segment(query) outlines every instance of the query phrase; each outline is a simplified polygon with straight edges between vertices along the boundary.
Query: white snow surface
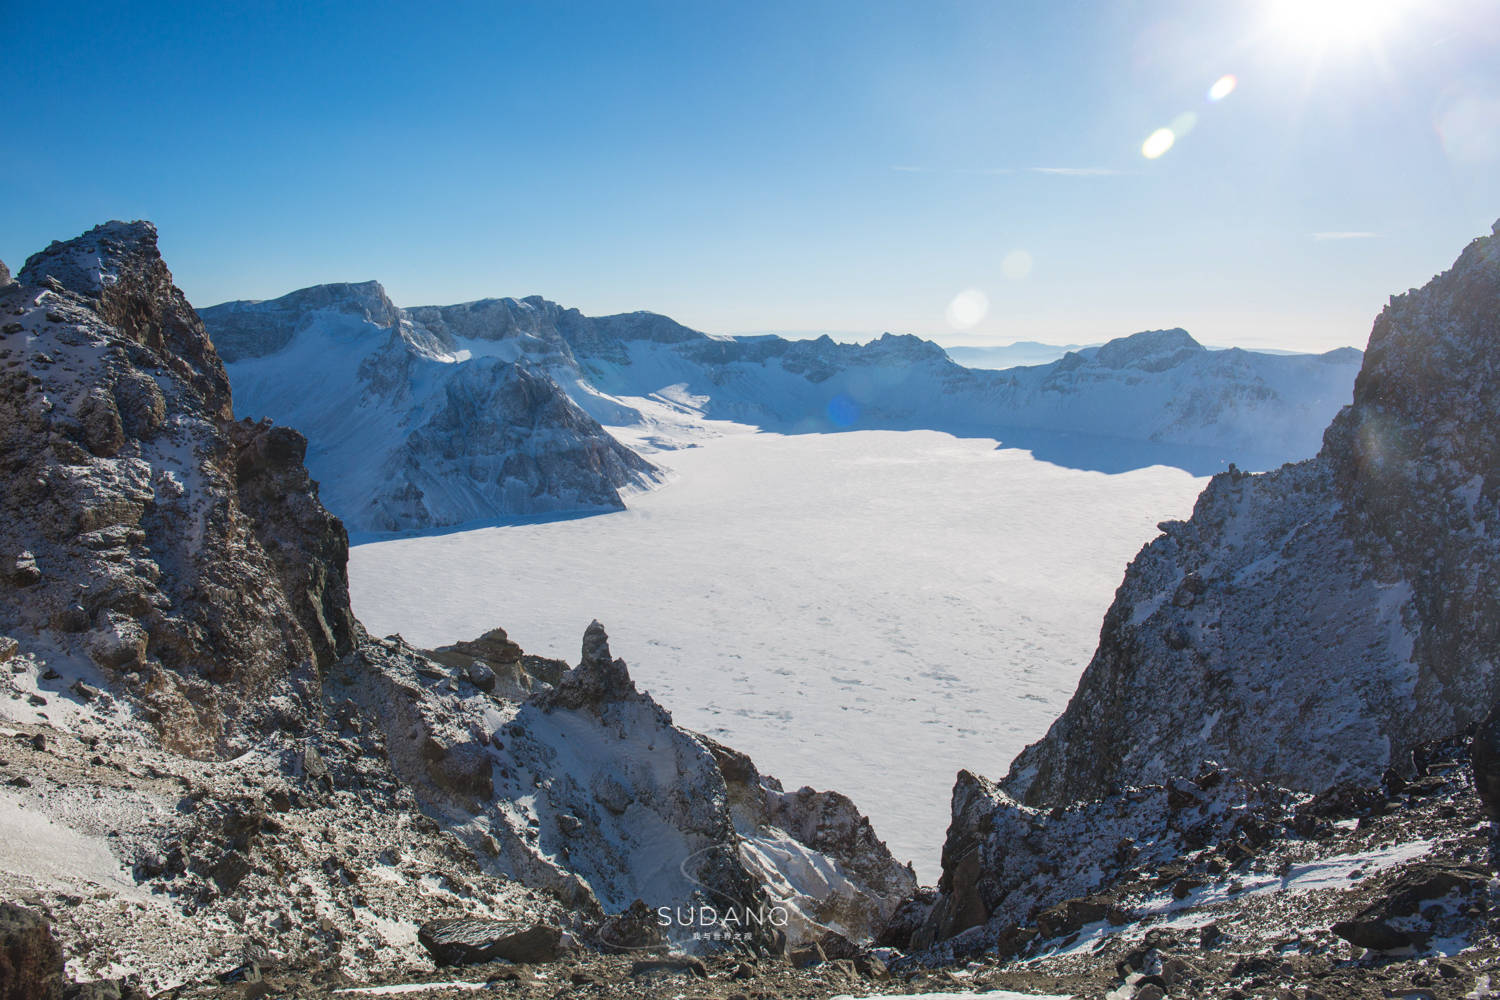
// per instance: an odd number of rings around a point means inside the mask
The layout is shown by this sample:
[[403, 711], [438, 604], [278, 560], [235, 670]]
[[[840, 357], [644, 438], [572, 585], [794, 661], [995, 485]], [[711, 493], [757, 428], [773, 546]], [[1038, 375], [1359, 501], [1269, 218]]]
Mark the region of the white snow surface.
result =
[[607, 515], [375, 542], [351, 550], [351, 588], [355, 612], [375, 635], [395, 633], [428, 648], [503, 626], [528, 652], [578, 660], [578, 636], [593, 617], [602, 621], [637, 682], [673, 713], [677, 722], [741, 750], [791, 788], [808, 784], [849, 794], [901, 860], [912, 860], [924, 882], [935, 880], [956, 770], [999, 771], [1063, 709], [1096, 643], [1100, 618], [1127, 564], [1162, 519], [1186, 516], [1204, 481], [1176, 468], [1151, 467], [1114, 475], [1060, 467], [987, 440], [927, 431], [869, 431], [785, 436], [709, 421], [695, 446], [652, 455], [672, 473], [667, 487], [631, 498], [628, 510]]

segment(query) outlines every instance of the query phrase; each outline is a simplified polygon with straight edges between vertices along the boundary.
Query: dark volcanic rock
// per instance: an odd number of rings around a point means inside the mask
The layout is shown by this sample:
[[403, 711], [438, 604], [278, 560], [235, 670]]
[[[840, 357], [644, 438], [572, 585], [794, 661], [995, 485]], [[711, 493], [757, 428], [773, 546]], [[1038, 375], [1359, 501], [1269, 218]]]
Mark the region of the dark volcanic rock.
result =
[[429, 921], [418, 930], [418, 941], [428, 950], [439, 965], [479, 964], [499, 959], [520, 963], [539, 963], [555, 961], [561, 953], [562, 932], [559, 928], [546, 924], [511, 923], [484, 919], [460, 919]]
[[0, 1000], [61, 1000], [64, 984], [63, 957], [46, 921], [38, 914], [10, 903], [0, 903]]

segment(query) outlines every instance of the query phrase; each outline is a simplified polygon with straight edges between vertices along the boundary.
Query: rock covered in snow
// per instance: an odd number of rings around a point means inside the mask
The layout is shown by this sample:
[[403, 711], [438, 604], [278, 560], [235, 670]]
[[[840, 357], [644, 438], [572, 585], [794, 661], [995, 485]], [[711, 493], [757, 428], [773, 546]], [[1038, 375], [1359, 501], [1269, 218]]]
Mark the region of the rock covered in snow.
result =
[[[359, 705], [386, 732], [390, 763], [431, 811], [456, 818], [453, 828], [493, 870], [557, 893], [581, 912], [612, 916], [598, 926], [597, 943], [619, 950], [657, 939], [647, 929], [688, 948], [741, 944], [774, 949], [834, 932], [868, 943], [898, 903], [916, 887], [913, 872], [896, 862], [847, 798], [807, 789], [788, 795], [743, 756], [675, 726], [669, 714], [633, 683], [624, 661], [612, 656], [603, 626], [594, 621], [585, 632], [579, 664], [551, 681], [534, 676], [534, 691], [525, 702], [507, 701], [473, 683], [468, 664], [526, 659], [501, 632], [461, 645], [471, 659], [449, 657], [447, 674], [394, 640], [368, 642], [330, 677], [331, 689]], [[620, 918], [641, 907], [648, 916], [642, 927], [627, 927]]]
[[418, 931], [418, 940], [432, 955], [438, 965], [480, 964], [500, 960], [516, 963], [544, 963], [557, 960], [562, 948], [562, 929], [549, 924], [469, 918], [451, 918], [426, 922]]
[[999, 788], [969, 776], [955, 786], [953, 819], [944, 853], [943, 895], [934, 911], [935, 937], [957, 933], [1024, 897], [1038, 870], [1027, 858], [1070, 857], [1082, 872], [1108, 871], [1111, 843], [1069, 834], [1054, 821], [1059, 809], [1103, 828], [1130, 829], [1104, 820], [1141, 786], [1168, 786], [1214, 759], [1247, 781], [1315, 793], [1345, 782], [1372, 784], [1388, 769], [1411, 771], [1411, 748], [1473, 724], [1499, 697], [1500, 600], [1490, 582], [1500, 570], [1500, 413], [1492, 357], [1500, 347], [1500, 236], [1473, 242], [1449, 270], [1418, 291], [1395, 297], [1375, 322], [1353, 403], [1332, 422], [1318, 457], [1259, 476], [1232, 471], [1213, 478], [1186, 522], [1168, 522], [1131, 564], [1101, 627], [1099, 646], [1068, 707], [1042, 740], [1021, 752]]
[[1191, 771], [1205, 757], [1255, 777], [1314, 792], [1346, 780], [1373, 780], [1414, 745], [1475, 723], [1500, 695], [1500, 598], [1487, 582], [1500, 567], [1500, 441], [1497, 381], [1488, 360], [1500, 345], [1500, 237], [1475, 240], [1453, 267], [1420, 290], [1396, 297], [1376, 320], [1352, 404], [1332, 423], [1317, 458], [1260, 476], [1225, 473], [1212, 479], [1187, 522], [1168, 522], [1131, 565], [1103, 624], [1099, 647], [1064, 715], [1042, 741], [1020, 754], [1005, 782], [1007, 791], [1031, 805], [1060, 804]]
[[0, 557], [12, 570], [0, 584], [0, 631], [17, 641], [21, 650], [107, 672], [175, 745], [191, 753], [220, 753], [237, 744], [248, 725], [303, 725], [316, 710], [317, 672], [353, 646], [345, 569], [347, 545], [341, 525], [321, 507], [301, 461], [302, 439], [294, 432], [232, 422], [228, 379], [201, 323], [159, 256], [151, 224], [115, 222], [34, 255], [0, 297], [0, 443], [9, 464], [0, 487], [0, 519], [7, 525]]

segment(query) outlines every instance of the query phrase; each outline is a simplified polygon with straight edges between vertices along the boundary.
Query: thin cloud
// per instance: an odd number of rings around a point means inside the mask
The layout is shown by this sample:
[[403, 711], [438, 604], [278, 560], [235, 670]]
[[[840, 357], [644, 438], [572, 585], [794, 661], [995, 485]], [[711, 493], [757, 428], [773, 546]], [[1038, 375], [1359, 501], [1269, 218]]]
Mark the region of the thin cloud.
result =
[[1317, 241], [1349, 240], [1379, 238], [1380, 233], [1365, 231], [1331, 231], [1329, 232], [1317, 232], [1310, 234], [1312, 239]]
[[1079, 177], [1110, 176], [1118, 175], [1121, 171], [1112, 168], [1098, 167], [1029, 167], [1030, 172], [1058, 176]]

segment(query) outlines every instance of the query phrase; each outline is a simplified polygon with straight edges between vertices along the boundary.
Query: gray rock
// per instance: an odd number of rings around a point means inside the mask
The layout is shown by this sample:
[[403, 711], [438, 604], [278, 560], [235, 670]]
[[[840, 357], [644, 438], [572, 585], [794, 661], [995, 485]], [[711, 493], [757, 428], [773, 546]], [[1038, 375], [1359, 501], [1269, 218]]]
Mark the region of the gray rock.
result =
[[157, 723], [166, 749], [198, 756], [235, 755], [267, 732], [303, 728], [321, 712], [316, 671], [352, 650], [354, 631], [345, 575], [347, 540], [341, 525], [322, 508], [301, 459], [301, 438], [295, 432], [234, 421], [227, 375], [211, 340], [158, 253], [156, 230], [147, 222], [112, 222], [32, 256], [18, 275], [22, 293], [6, 293], [35, 339], [29, 346], [0, 339], [0, 448], [9, 462], [0, 513], [9, 542], [0, 574], [25, 590], [0, 587], [0, 630], [27, 645], [31, 637], [65, 655], [91, 657], [111, 677], [126, 673], [150, 676], [149, 684], [124, 684], [117, 693]]
[[420, 926], [417, 939], [439, 965], [477, 964], [502, 959], [513, 962], [530, 964], [556, 961], [562, 952], [562, 932], [560, 928], [542, 923], [531, 924], [474, 918], [459, 918], [431, 921]]

